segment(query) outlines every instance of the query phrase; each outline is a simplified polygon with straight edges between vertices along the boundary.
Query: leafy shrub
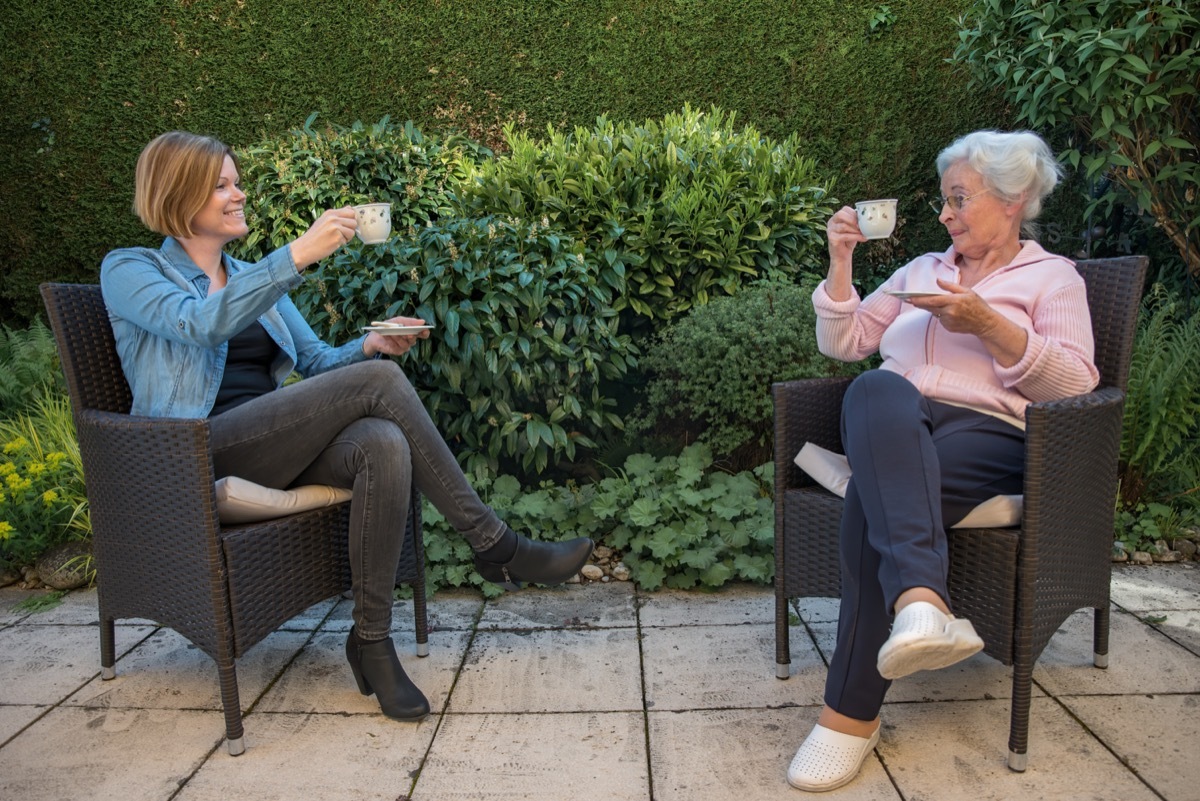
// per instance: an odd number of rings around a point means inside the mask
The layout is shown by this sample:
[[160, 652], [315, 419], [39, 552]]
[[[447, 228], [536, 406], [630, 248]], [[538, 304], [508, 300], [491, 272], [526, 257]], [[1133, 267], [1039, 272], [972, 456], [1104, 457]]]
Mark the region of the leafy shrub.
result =
[[406, 312], [436, 325], [429, 340], [422, 340], [404, 363], [440, 431], [452, 442], [466, 468], [478, 473], [499, 471], [502, 458], [528, 471], [541, 472], [555, 459], [574, 459], [577, 446], [592, 447], [596, 431], [623, 425], [599, 387], [602, 378], [620, 378], [637, 360], [628, 336], [617, 334], [611, 289], [601, 285], [584, 265], [580, 249], [570, 238], [525, 221], [494, 217], [477, 220], [450, 219], [417, 231], [412, 238], [394, 237], [384, 245], [345, 249], [313, 270], [313, 280], [293, 293], [298, 305], [323, 336], [336, 341], [355, 334], [368, 322]]
[[831, 210], [824, 205], [831, 182], [819, 177], [814, 160], [804, 158], [796, 136], [775, 144], [749, 125], [735, 131], [735, 116], [714, 108], [708, 115], [685, 107], [683, 111], [638, 125], [599, 118], [592, 129], [578, 127], [569, 135], [548, 128], [546, 141], [538, 142], [510, 127], [506, 132], [510, 154], [479, 165], [478, 178], [462, 186], [460, 198], [466, 214], [501, 214], [536, 220], [544, 219], [584, 244], [587, 262], [617, 295], [613, 307], [629, 316], [667, 320], [720, 294], [730, 295], [754, 278], [792, 275], [802, 264], [819, 259], [825, 251], [823, 225]]
[[30, 564], [46, 550], [66, 540], [74, 532], [78, 537], [89, 534], [81, 466], [69, 402], [62, 396], [42, 398], [35, 402], [31, 411], [0, 422], [0, 441], [4, 442], [0, 464], [0, 555], [12, 565]]
[[[540, 540], [555, 541], [587, 535], [622, 552], [632, 578], [642, 589], [718, 587], [729, 581], [770, 582], [774, 574], [773, 543], [772, 464], [734, 475], [715, 469], [708, 447], [693, 444], [677, 457], [655, 459], [644, 454], [630, 456], [616, 475], [588, 485], [541, 483], [535, 490], [523, 491], [514, 476], [474, 477], [474, 487], [511, 527]], [[445, 586], [479, 586], [487, 596], [501, 591], [483, 581], [473, 569], [471, 549], [427, 500], [423, 512], [429, 590]]]
[[1192, 276], [1200, 276], [1200, 167], [1195, 154], [1200, 142], [1200, 115], [1195, 114], [1196, 77], [1200, 70], [1200, 23], [1191, 0], [1112, 0], [1100, 4], [1089, 0], [973, 0], [960, 22], [960, 41], [954, 57], [969, 66], [978, 81], [1002, 91], [1017, 112], [1017, 119], [1040, 131], [1070, 125], [1077, 137], [1059, 155], [1074, 167], [1084, 166], [1089, 177], [1108, 176], [1116, 183], [1092, 203], [1110, 211], [1117, 200], [1116, 185], [1123, 188], [1141, 211], [1152, 213], [1178, 250]]
[[[1200, 517], [1200, 316], [1187, 316], [1179, 299], [1169, 296], [1157, 284], [1146, 297], [1134, 348], [1122, 430], [1121, 457], [1121, 503], [1129, 510], [1154, 513], [1155, 504], [1173, 507], [1188, 517]], [[1152, 515], [1157, 519], [1168, 517], [1162, 514]]]
[[410, 122], [394, 126], [386, 116], [372, 126], [357, 122], [348, 127], [329, 124], [319, 128], [314, 125], [316, 113], [308, 117], [303, 128], [238, 150], [243, 188], [247, 194], [246, 211], [250, 234], [229, 248], [232, 255], [252, 262], [301, 235], [325, 209], [369, 202], [390, 202], [394, 230], [425, 225], [448, 212], [447, 195], [453, 185], [471, 172], [471, 160], [491, 157], [489, 151], [460, 136], [443, 140], [422, 133]]
[[0, 415], [10, 415], [27, 409], [46, 393], [66, 394], [65, 382], [60, 371], [55, 341], [51, 330], [39, 319], [35, 318], [27, 329], [14, 329], [4, 327], [0, 332]]
[[863, 368], [829, 359], [818, 352], [810, 287], [780, 282], [759, 282], [731, 297], [720, 297], [675, 320], [653, 339], [640, 363], [648, 376], [646, 399], [638, 414], [627, 421], [631, 431], [663, 429], [709, 444], [716, 453], [728, 455], [749, 445], [748, 464], [759, 464], [770, 459], [773, 409], [770, 386], [776, 381], [855, 374]]

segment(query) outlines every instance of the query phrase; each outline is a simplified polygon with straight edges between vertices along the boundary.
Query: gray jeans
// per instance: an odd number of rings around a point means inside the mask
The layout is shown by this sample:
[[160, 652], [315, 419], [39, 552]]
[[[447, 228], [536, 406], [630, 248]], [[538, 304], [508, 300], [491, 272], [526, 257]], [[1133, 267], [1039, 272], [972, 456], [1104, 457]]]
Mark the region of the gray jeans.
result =
[[393, 589], [413, 483], [478, 552], [497, 543], [505, 525], [472, 488], [401, 368], [391, 360], [372, 360], [340, 368], [270, 392], [210, 419], [216, 478], [234, 475], [277, 490], [311, 483], [352, 489], [349, 547], [354, 604], [353, 619], [360, 638], [372, 641], [390, 634]]

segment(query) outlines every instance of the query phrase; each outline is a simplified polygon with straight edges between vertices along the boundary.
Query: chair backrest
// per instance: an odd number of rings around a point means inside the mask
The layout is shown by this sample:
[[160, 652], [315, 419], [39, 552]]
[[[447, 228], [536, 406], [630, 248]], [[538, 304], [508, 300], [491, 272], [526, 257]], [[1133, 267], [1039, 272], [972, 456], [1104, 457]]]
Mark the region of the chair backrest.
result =
[[76, 412], [88, 409], [128, 414], [132, 404], [132, 395], [122, 370], [107, 312], [99, 285], [44, 283], [40, 288], [57, 344], [62, 367]]
[[1100, 373], [1100, 385], [1126, 390], [1143, 287], [1148, 264], [1148, 256], [1140, 255], [1122, 257], [1081, 260], [1076, 262], [1076, 268], [1085, 281], [1095, 343], [1095, 363]]

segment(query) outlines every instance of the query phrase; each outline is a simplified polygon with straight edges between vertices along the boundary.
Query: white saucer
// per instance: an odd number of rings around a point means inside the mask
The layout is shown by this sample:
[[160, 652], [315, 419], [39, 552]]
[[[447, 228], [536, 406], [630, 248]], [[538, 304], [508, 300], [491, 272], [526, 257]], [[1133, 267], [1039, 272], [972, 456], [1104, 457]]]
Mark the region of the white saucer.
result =
[[361, 328], [365, 332], [376, 332], [386, 336], [405, 335], [411, 335], [420, 333], [422, 331], [430, 330], [434, 327], [428, 324], [422, 325], [399, 325], [388, 324], [384, 325], [373, 325]]
[[892, 290], [884, 290], [885, 293], [903, 300], [926, 297], [945, 295], [950, 293], [938, 291], [914, 291]]

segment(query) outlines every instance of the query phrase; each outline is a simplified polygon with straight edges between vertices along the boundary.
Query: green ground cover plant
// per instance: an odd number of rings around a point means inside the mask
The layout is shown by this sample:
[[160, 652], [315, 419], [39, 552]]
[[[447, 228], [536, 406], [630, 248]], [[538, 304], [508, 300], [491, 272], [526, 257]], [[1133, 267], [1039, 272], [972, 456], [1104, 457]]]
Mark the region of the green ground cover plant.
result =
[[[632, 579], [641, 589], [718, 587], [730, 581], [770, 582], [774, 574], [773, 545], [772, 464], [734, 474], [717, 468], [706, 445], [687, 446], [679, 455], [660, 458], [635, 453], [603, 480], [589, 484], [542, 482], [526, 491], [514, 476], [472, 477], [473, 485], [511, 527], [553, 541], [588, 535], [622, 553]], [[477, 586], [487, 595], [498, 595], [502, 590], [483, 581], [472, 568], [470, 548], [427, 501], [423, 509], [429, 590], [447, 586]]]
[[647, 331], [646, 321], [665, 321], [721, 295], [732, 295], [753, 279], [787, 277], [820, 260], [824, 251], [823, 226], [831, 211], [826, 204], [831, 181], [822, 174], [794, 135], [776, 143], [750, 125], [737, 125], [736, 115], [714, 108], [705, 113], [685, 106], [683, 111], [637, 124], [600, 117], [593, 126], [563, 133], [550, 128], [540, 140], [510, 127], [506, 130], [508, 153], [480, 164], [477, 177], [461, 186], [459, 197], [463, 215], [498, 214], [545, 221], [583, 244], [587, 261], [598, 271], [600, 281], [614, 291], [613, 308], [625, 315], [626, 323]]

